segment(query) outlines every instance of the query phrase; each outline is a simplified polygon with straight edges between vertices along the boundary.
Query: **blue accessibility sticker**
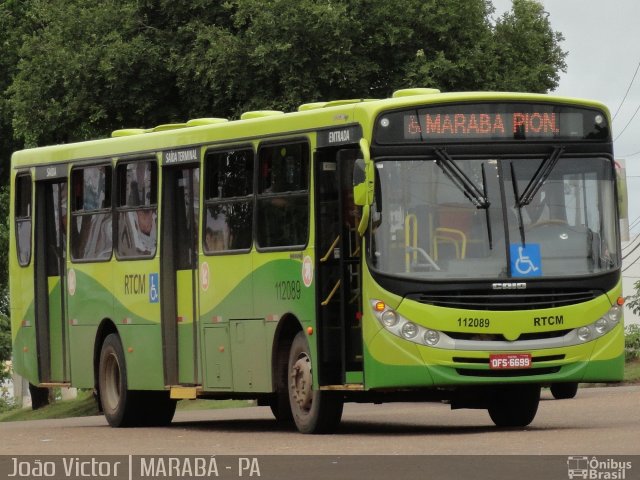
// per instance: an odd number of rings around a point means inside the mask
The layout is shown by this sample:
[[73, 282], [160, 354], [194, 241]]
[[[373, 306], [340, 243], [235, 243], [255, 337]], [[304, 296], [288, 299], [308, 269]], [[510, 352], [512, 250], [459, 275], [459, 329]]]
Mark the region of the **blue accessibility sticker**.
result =
[[149, 299], [150, 303], [159, 303], [159, 277], [158, 273], [151, 273], [149, 276]]
[[511, 272], [512, 277], [537, 277], [542, 276], [542, 271], [540, 245], [538, 244], [528, 244], [524, 245], [517, 243], [515, 244], [510, 244]]

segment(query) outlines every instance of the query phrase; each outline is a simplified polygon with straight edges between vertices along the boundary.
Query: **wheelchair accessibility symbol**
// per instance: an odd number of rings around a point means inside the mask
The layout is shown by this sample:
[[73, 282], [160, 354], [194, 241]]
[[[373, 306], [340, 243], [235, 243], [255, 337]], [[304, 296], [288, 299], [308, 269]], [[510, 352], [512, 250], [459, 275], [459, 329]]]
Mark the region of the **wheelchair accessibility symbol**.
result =
[[149, 276], [149, 299], [150, 303], [159, 303], [159, 280], [158, 273], [151, 273]]
[[540, 244], [529, 244], [525, 245], [517, 244], [510, 244], [511, 264], [511, 271], [512, 277], [537, 277], [542, 275], [540, 248]]

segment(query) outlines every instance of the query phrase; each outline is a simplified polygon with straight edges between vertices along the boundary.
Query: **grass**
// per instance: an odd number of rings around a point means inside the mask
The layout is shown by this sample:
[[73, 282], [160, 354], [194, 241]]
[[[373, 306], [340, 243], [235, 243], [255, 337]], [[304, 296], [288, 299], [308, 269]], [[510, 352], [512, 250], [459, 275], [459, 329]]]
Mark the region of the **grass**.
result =
[[[77, 398], [73, 400], [59, 401], [37, 410], [14, 408], [3, 413], [0, 413], [0, 422], [49, 419], [60, 419], [74, 417], [79, 417], [97, 415], [101, 415], [90, 391], [80, 391]], [[183, 400], [178, 403], [177, 411], [187, 411], [211, 409], [234, 408], [245, 407], [254, 405], [254, 402], [243, 400]]]
[[59, 401], [38, 410], [15, 408], [0, 414], [0, 422], [48, 419], [56, 419], [85, 416], [98, 415], [99, 413], [95, 401], [90, 392], [86, 391], [78, 393], [78, 398], [66, 401]]
[[637, 358], [625, 364], [624, 381], [630, 383], [640, 383], [640, 358]]
[[[90, 391], [81, 391], [76, 400], [60, 401], [38, 410], [16, 408], [0, 414], [0, 422], [48, 419], [57, 419], [96, 415], [100, 415]], [[183, 400], [178, 403], [178, 411], [187, 411], [211, 409], [236, 408], [251, 406], [256, 403], [245, 400]], [[640, 384], [640, 357], [625, 364], [624, 382], [630, 384]]]

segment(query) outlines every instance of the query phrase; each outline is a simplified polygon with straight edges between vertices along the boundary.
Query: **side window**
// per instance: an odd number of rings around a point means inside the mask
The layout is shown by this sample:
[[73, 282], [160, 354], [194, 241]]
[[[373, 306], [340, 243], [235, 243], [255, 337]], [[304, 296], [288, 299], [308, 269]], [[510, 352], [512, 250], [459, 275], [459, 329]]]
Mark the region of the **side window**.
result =
[[70, 234], [72, 259], [76, 261], [97, 260], [107, 260], [111, 258], [112, 250], [112, 236], [111, 187], [112, 169], [110, 165], [77, 168], [72, 171], [72, 205]]
[[155, 256], [157, 243], [157, 163], [153, 161], [137, 161], [129, 163], [122, 163], [117, 166], [117, 226], [116, 251], [118, 258], [139, 258]]
[[257, 243], [260, 248], [293, 247], [305, 247], [308, 238], [309, 212], [309, 145], [305, 142], [264, 146], [259, 149], [259, 177], [257, 203]]
[[205, 206], [206, 218], [204, 223], [203, 246], [204, 252], [208, 254], [226, 251], [247, 250], [251, 248], [252, 240], [253, 208], [253, 176], [254, 154], [253, 149], [243, 149], [220, 152], [208, 152], [205, 159]]
[[32, 181], [30, 173], [17, 176], [15, 183], [15, 210], [16, 234], [16, 240], [18, 261], [21, 266], [27, 266], [30, 262], [31, 254], [32, 210]]

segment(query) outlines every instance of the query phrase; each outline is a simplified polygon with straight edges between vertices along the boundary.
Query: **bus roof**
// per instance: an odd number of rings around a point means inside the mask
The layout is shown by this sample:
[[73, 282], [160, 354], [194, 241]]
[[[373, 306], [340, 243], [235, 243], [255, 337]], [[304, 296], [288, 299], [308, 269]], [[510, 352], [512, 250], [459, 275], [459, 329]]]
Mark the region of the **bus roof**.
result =
[[146, 129], [125, 129], [114, 132], [113, 137], [103, 139], [28, 149], [16, 152], [12, 156], [12, 168], [23, 168], [27, 166], [76, 160], [150, 154], [167, 149], [182, 148], [186, 146], [247, 143], [258, 138], [271, 137], [275, 138], [356, 123], [362, 124], [365, 137], [370, 137], [373, 119], [382, 111], [416, 105], [501, 101], [549, 103], [589, 107], [601, 110], [609, 117], [609, 112], [605, 105], [596, 101], [531, 93], [477, 92], [442, 93], [433, 89], [407, 89], [396, 92], [392, 98], [378, 100], [364, 99], [338, 100], [301, 105], [296, 112], [286, 113], [271, 111], [245, 112], [239, 120], [228, 121], [220, 118], [194, 119], [184, 123], [161, 125]]

